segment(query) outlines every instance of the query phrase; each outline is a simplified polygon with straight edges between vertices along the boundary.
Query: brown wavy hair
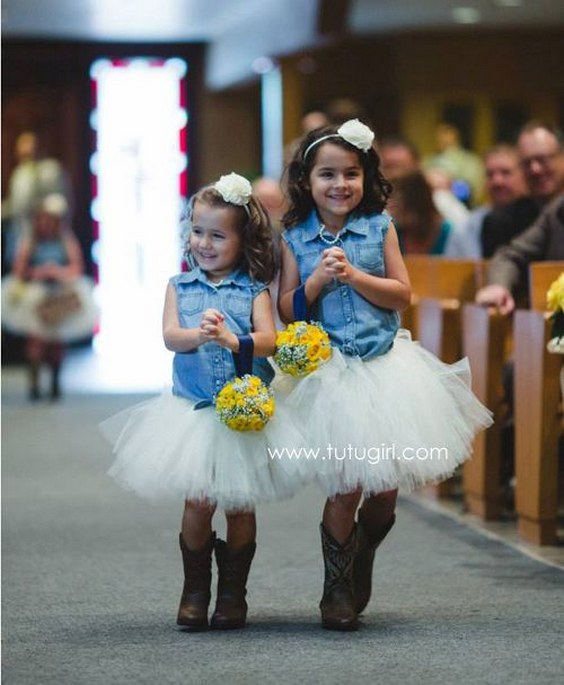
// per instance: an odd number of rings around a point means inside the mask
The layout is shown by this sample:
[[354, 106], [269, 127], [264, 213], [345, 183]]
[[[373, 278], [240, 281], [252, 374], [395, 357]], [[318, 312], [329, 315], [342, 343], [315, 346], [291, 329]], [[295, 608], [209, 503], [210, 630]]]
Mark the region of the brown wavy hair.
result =
[[241, 238], [242, 246], [242, 258], [239, 266], [247, 272], [252, 279], [267, 283], [273, 280], [277, 268], [274, 245], [274, 232], [268, 214], [262, 204], [256, 197], [252, 196], [246, 206], [249, 211], [249, 215], [244, 207], [225, 201], [219, 192], [212, 186], [206, 186], [196, 193], [189, 202], [187, 214], [183, 222], [183, 240], [185, 247], [185, 255], [188, 263], [192, 269], [196, 264], [190, 250], [189, 239], [192, 223], [192, 216], [195, 202], [199, 202], [210, 207], [225, 208], [232, 210], [236, 218], [236, 227]]
[[[352, 214], [358, 216], [363, 216], [383, 212], [393, 187], [380, 171], [380, 158], [372, 146], [366, 153], [346, 141], [337, 134], [337, 126], [329, 126], [313, 130], [304, 136], [284, 172], [284, 181], [289, 201], [289, 208], [282, 218], [282, 222], [287, 229], [306, 219], [315, 207], [309, 184], [309, 178], [321, 146], [327, 142], [353, 152], [358, 156], [359, 163], [364, 173], [363, 198]], [[304, 155], [310, 145], [328, 135], [335, 136], [325, 141], [316, 144]]]

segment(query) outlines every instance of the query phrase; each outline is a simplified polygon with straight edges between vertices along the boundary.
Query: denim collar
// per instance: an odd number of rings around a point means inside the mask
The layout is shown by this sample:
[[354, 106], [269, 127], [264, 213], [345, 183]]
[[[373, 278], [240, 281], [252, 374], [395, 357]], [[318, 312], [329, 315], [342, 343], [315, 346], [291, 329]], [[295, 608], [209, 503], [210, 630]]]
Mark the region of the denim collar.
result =
[[[303, 241], [308, 242], [313, 240], [319, 236], [320, 224], [320, 220], [315, 210], [313, 210], [303, 224]], [[350, 231], [364, 236], [368, 234], [369, 228], [369, 219], [365, 216], [358, 216], [360, 217], [349, 218], [342, 230], [343, 234]]]
[[228, 285], [234, 285], [243, 287], [248, 286], [252, 283], [252, 281], [249, 274], [239, 269], [235, 269], [218, 284], [211, 282], [204, 271], [203, 272], [199, 266], [197, 266], [187, 272], [182, 273], [179, 279], [179, 282], [184, 283], [190, 283], [196, 281], [198, 281], [210, 287], [215, 288], [222, 287]]

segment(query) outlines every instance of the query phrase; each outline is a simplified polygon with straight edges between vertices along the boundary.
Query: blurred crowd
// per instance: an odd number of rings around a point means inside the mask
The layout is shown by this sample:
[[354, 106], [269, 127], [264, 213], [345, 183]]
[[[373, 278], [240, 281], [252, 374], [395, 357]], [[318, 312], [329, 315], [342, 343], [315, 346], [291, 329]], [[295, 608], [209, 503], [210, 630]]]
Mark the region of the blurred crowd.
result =
[[[422, 156], [415, 144], [401, 134], [388, 135], [375, 139], [383, 174], [392, 184], [393, 190], [388, 209], [397, 228], [403, 253], [434, 255], [457, 259], [491, 258], [500, 247], [507, 245], [536, 221], [544, 209], [564, 191], [564, 160], [562, 135], [553, 125], [540, 121], [529, 121], [524, 124], [512, 144], [504, 141], [496, 142], [482, 155], [463, 147], [461, 133], [453, 123], [443, 121], [436, 126], [433, 155]], [[345, 98], [331, 101], [326, 107], [307, 110], [301, 121], [302, 135], [316, 128], [356, 118], [372, 126], [362, 107], [353, 100]], [[284, 211], [283, 179], [261, 179], [256, 180], [255, 190], [264, 202], [277, 226]], [[287, 145], [284, 158], [289, 159], [300, 138]]]

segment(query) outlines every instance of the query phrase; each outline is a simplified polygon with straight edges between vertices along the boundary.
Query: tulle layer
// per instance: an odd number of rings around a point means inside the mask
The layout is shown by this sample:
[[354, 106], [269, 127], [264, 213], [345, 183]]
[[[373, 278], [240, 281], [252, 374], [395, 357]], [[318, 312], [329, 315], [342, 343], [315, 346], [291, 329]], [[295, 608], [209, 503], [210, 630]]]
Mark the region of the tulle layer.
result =
[[398, 487], [408, 490], [447, 478], [471, 455], [474, 435], [492, 424], [491, 412], [482, 405], [470, 389], [471, 376], [467, 358], [452, 365], [445, 364], [412, 340], [408, 331], [401, 329], [389, 353], [364, 363], [360, 358], [345, 357], [336, 349], [331, 360], [311, 375], [297, 381], [278, 373], [273, 385], [304, 424], [307, 441], [302, 452], [307, 468], [328, 497], [361, 488], [366, 493], [376, 493]]
[[98, 310], [93, 297], [93, 281], [87, 277], [79, 277], [68, 282], [63, 286], [66, 291], [72, 290], [76, 295], [79, 305], [76, 310], [57, 323], [47, 324], [39, 314], [39, 308], [48, 296], [54, 292], [53, 287], [40, 282], [26, 282], [8, 275], [2, 281], [1, 293], [2, 305], [2, 325], [10, 332], [26, 336], [35, 336], [45, 340], [67, 342], [84, 338], [92, 334], [98, 318]]
[[281, 499], [292, 496], [310, 476], [304, 462], [272, 458], [271, 450], [289, 448], [304, 442], [304, 438], [283, 403], [277, 402], [274, 416], [261, 432], [235, 432], [219, 422], [213, 406], [194, 410], [194, 403], [165, 391], [161, 396], [134, 406], [104, 421], [100, 426], [104, 434], [113, 445], [116, 458], [108, 473], [123, 487], [150, 499], [175, 498], [210, 501], [225, 510], [251, 510], [256, 503]]

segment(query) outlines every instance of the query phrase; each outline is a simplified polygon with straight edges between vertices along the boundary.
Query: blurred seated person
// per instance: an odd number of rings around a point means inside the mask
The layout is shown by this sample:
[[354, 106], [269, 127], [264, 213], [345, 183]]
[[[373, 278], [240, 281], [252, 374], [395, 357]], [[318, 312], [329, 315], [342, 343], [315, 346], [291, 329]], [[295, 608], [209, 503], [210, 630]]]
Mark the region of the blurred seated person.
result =
[[314, 107], [305, 111], [301, 119], [300, 124], [301, 131], [300, 135], [285, 146], [284, 153], [284, 163], [288, 164], [293, 158], [296, 151], [299, 146], [303, 136], [313, 130], [327, 126], [330, 122], [328, 115], [320, 108]]
[[423, 170], [425, 176], [432, 189], [433, 195], [433, 199], [438, 210], [450, 223], [461, 228], [465, 225], [470, 213], [468, 208], [458, 199], [452, 190], [453, 182], [452, 178], [443, 170], [436, 168]]
[[402, 254], [414, 254], [443, 255], [449, 237], [453, 229], [452, 225], [439, 213], [433, 200], [432, 189], [422, 171], [414, 171], [397, 178], [393, 181], [393, 190], [388, 205], [388, 210], [393, 218], [398, 234]]
[[525, 186], [516, 149], [509, 145], [501, 144], [495, 146], [485, 153], [484, 157], [485, 177], [485, 189], [489, 202], [472, 210], [461, 231], [451, 236], [447, 244], [445, 255], [450, 258], [482, 259], [482, 242], [481, 235], [485, 217], [494, 209], [503, 207], [525, 194]]
[[[409, 140], [401, 136], [387, 136], [378, 142], [378, 153], [380, 157], [382, 174], [394, 184], [395, 179], [408, 173], [422, 170], [420, 155], [416, 146]], [[438, 170], [424, 172], [432, 188], [433, 200], [438, 211], [451, 225], [460, 226], [465, 223], [469, 215], [469, 209], [455, 197], [450, 187], [450, 179], [445, 173]]]
[[281, 218], [286, 210], [286, 204], [283, 191], [279, 182], [271, 178], [263, 176], [258, 178], [252, 183], [253, 195], [260, 200], [268, 214], [274, 229], [279, 233], [282, 227]]
[[[488, 285], [478, 291], [475, 299], [478, 304], [487, 307], [495, 307], [501, 315], [508, 316], [514, 312], [517, 303], [528, 306], [528, 268], [531, 262], [558, 260], [564, 260], [564, 193], [561, 193], [549, 203], [535, 222], [507, 245], [500, 247], [496, 252], [490, 263], [487, 276]], [[508, 492], [510, 499], [513, 485], [511, 478], [513, 471], [514, 439], [514, 415], [513, 360], [509, 359], [504, 365], [501, 381], [504, 391], [504, 400], [507, 412], [503, 424], [502, 441], [503, 471], [502, 478], [509, 483]]]
[[484, 178], [483, 163], [479, 156], [462, 146], [460, 132], [456, 126], [451, 123], [444, 121], [437, 125], [435, 133], [437, 153], [428, 157], [424, 161], [424, 169], [438, 169], [444, 172], [460, 186], [460, 193], [455, 193], [459, 199], [463, 200], [467, 205], [472, 206], [482, 198]]
[[399, 135], [387, 136], [376, 142], [381, 164], [381, 170], [384, 176], [391, 181], [410, 172], [416, 171], [421, 169], [421, 165], [420, 154], [416, 146], [409, 140]]
[[517, 152], [526, 187], [527, 194], [510, 202], [504, 206], [496, 208], [484, 218], [481, 236], [483, 258], [491, 258], [498, 248], [508, 243], [534, 223], [543, 209], [555, 196], [559, 191], [563, 174], [563, 146], [561, 133], [550, 126], [540, 122], [531, 121], [522, 128], [517, 140]]
[[338, 126], [352, 119], [358, 119], [367, 125], [371, 125], [365, 108], [357, 101], [348, 97], [340, 97], [329, 101], [325, 108], [330, 125]]
[[[280, 258], [280, 242], [282, 230], [281, 218], [286, 210], [286, 200], [283, 191], [279, 182], [267, 177], [260, 177], [253, 182], [253, 195], [260, 200], [270, 218], [274, 231], [274, 246], [277, 264]], [[279, 274], [278, 272], [273, 280], [268, 286], [272, 297], [272, 301], [276, 303], [278, 296]], [[276, 306], [274, 310], [276, 329], [282, 331], [285, 327], [280, 318]]]
[[564, 260], [564, 193], [559, 193], [547, 206], [532, 226], [515, 238], [507, 245], [500, 247], [496, 252], [489, 266], [487, 279], [489, 284], [476, 293], [476, 302], [484, 306], [496, 307], [501, 314], [508, 315], [514, 311], [517, 301], [526, 302], [528, 283], [528, 267], [532, 261]]
[[19, 240], [30, 235], [33, 211], [38, 199], [54, 193], [64, 196], [69, 206], [71, 205], [71, 190], [69, 177], [59, 160], [41, 155], [38, 137], [33, 131], [24, 131], [18, 135], [14, 143], [15, 167], [9, 176], [7, 196], [2, 200], [2, 218], [4, 235], [3, 248], [3, 264], [8, 270], [11, 268]]

